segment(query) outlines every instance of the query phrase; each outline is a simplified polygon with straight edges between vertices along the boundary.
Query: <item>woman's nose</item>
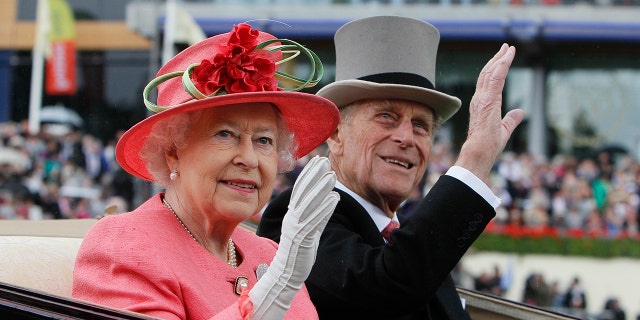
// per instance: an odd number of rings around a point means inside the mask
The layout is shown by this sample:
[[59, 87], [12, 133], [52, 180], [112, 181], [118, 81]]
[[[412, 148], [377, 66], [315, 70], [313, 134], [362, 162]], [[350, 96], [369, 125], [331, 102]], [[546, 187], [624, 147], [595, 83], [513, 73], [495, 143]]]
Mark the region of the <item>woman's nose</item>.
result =
[[254, 148], [253, 141], [250, 139], [241, 139], [241, 140], [238, 146], [238, 151], [234, 159], [234, 164], [242, 166], [248, 168], [254, 168], [258, 166], [258, 158], [256, 152]]

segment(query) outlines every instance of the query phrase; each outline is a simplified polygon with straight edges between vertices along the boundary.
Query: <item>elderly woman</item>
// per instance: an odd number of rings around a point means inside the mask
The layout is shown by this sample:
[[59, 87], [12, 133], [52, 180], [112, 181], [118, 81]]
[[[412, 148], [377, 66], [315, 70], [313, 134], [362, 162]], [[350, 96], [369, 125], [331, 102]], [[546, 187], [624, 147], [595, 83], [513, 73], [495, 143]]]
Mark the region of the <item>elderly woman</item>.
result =
[[[166, 319], [316, 319], [317, 314], [303, 284], [314, 262], [319, 236], [339, 199], [332, 190], [336, 180], [326, 158], [313, 157], [296, 182], [288, 219], [283, 225], [284, 242], [278, 244], [238, 227], [240, 223], [259, 212], [270, 198], [277, 173], [291, 169], [296, 159], [305, 155], [321, 144], [337, 126], [339, 115], [334, 103], [316, 96], [281, 88], [277, 80], [285, 78], [297, 90], [315, 84], [322, 75], [322, 67], [316, 55], [297, 43], [254, 30], [248, 24], [239, 24], [231, 32], [209, 38], [184, 50], [159, 70], [158, 75], [145, 89], [143, 94], [146, 106], [156, 113], [132, 127], [122, 136], [116, 148], [116, 158], [123, 168], [136, 177], [159, 183], [165, 189], [131, 212], [104, 217], [88, 232], [79, 251], [74, 270], [73, 297]], [[311, 60], [313, 73], [305, 80], [275, 70], [279, 64], [289, 60], [302, 52]], [[148, 100], [149, 91], [158, 86], [158, 106]]]

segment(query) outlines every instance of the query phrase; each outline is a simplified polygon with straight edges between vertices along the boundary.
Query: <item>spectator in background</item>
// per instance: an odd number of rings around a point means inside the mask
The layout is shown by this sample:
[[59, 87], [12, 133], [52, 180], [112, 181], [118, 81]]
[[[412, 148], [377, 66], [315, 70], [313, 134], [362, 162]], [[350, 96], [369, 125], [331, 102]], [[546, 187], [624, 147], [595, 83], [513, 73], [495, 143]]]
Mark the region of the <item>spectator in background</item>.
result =
[[602, 313], [598, 315], [597, 320], [626, 320], [626, 312], [622, 307], [619, 300], [615, 297], [610, 297], [605, 303]]
[[554, 296], [552, 288], [547, 284], [543, 275], [539, 272], [535, 272], [527, 277], [525, 284], [522, 301], [528, 304], [543, 307], [553, 307], [553, 302]]
[[81, 140], [84, 159], [84, 169], [89, 178], [90, 178], [96, 183], [100, 182], [104, 174], [108, 172], [110, 168], [102, 146], [102, 142], [91, 135], [84, 135]]
[[491, 293], [492, 283], [492, 279], [489, 273], [485, 271], [478, 276], [474, 279], [474, 290], [481, 292], [487, 293]]
[[502, 296], [504, 292], [502, 285], [502, 276], [500, 270], [498, 266], [493, 266], [493, 272], [482, 272], [479, 276], [474, 279], [474, 288], [478, 291], [483, 292], [497, 296]]
[[551, 292], [553, 301], [552, 302], [552, 308], [555, 309], [561, 309], [564, 296], [560, 289], [560, 286], [559, 281], [555, 280], [551, 282], [550, 287]]
[[55, 139], [49, 138], [46, 142], [46, 147], [41, 156], [41, 161], [44, 161], [44, 165], [43, 180], [47, 182], [58, 183], [60, 178], [61, 163], [60, 161], [61, 143]]
[[564, 295], [563, 303], [563, 307], [571, 314], [578, 316], [583, 316], [585, 313], [587, 307], [587, 303], [585, 290], [582, 285], [578, 277], [574, 277], [569, 287], [566, 291]]
[[597, 178], [593, 180], [592, 184], [593, 196], [596, 202], [597, 209], [601, 214], [604, 212], [607, 205], [607, 201], [611, 191], [611, 181], [610, 172], [605, 172], [599, 171]]
[[536, 288], [535, 283], [535, 279], [536, 273], [532, 273], [525, 279], [525, 283], [523, 291], [522, 302], [531, 305], [537, 305], [536, 295], [535, 292]]
[[493, 270], [493, 272], [491, 278], [491, 293], [497, 296], [501, 296], [503, 295], [506, 288], [504, 287], [503, 286], [503, 281], [504, 279], [500, 268], [498, 265], [494, 265]]

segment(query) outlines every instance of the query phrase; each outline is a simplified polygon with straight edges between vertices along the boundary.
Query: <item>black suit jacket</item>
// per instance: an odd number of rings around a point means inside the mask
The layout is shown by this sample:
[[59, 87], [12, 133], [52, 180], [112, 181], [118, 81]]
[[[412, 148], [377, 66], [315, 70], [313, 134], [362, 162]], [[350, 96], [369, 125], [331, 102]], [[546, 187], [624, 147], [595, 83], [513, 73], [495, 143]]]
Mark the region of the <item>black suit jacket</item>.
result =
[[[371, 217], [357, 201], [347, 194], [339, 190], [340, 200], [322, 235], [315, 263], [305, 283], [321, 319], [470, 319], [463, 308], [449, 273], [495, 215], [494, 209], [479, 195], [461, 181], [445, 175], [441, 177], [411, 215], [401, 223], [401, 227], [391, 234], [392, 244], [386, 245]], [[291, 192], [291, 188], [277, 197], [267, 206], [257, 231], [258, 235], [279, 241], [282, 218], [286, 212]]]

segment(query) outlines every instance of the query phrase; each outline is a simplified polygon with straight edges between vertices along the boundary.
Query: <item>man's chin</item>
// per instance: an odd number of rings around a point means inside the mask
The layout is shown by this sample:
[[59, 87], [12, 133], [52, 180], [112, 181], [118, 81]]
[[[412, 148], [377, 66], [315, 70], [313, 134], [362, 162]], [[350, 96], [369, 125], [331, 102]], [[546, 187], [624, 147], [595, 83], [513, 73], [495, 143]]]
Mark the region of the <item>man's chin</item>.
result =
[[402, 188], [398, 187], [398, 188], [387, 187], [379, 194], [381, 194], [388, 200], [394, 202], [401, 202], [407, 199], [411, 195], [411, 191], [412, 189], [407, 190], [406, 187]]
[[377, 180], [376, 184], [379, 190], [384, 192], [385, 194], [394, 195], [397, 197], [401, 197], [405, 198], [409, 196], [416, 186], [413, 179], [414, 178], [404, 177], [396, 179], [387, 179], [383, 176], [373, 178]]

